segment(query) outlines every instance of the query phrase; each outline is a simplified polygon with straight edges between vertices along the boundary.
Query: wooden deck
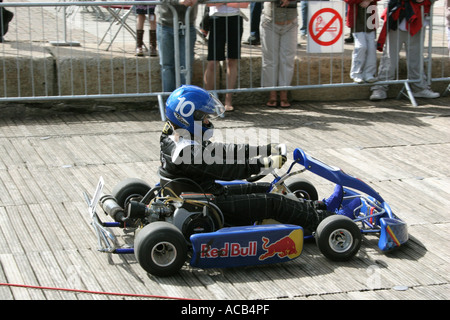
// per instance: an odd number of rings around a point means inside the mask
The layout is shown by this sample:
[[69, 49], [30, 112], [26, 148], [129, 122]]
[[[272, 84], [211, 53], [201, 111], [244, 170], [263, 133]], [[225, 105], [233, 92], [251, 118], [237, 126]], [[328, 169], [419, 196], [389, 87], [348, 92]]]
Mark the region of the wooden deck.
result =
[[[108, 192], [123, 178], [138, 177], [153, 183], [157, 182], [156, 170], [159, 164], [159, 136], [162, 125], [157, 110], [96, 113], [69, 113], [44, 110], [28, 118], [29, 110], [24, 109], [21, 117], [0, 117], [0, 299], [55, 300], [84, 299], [154, 299], [175, 298], [224, 300], [281, 299], [315, 300], [320, 299], [425, 299], [446, 300], [450, 298], [450, 226], [450, 96], [431, 101], [419, 100], [420, 107], [412, 107], [407, 100], [392, 100], [376, 103], [365, 101], [295, 104], [290, 110], [273, 110], [258, 106], [237, 106], [237, 111], [214, 123], [219, 130], [256, 130], [279, 129], [279, 141], [287, 143], [290, 150], [299, 146], [313, 156], [368, 182], [389, 202], [394, 211], [409, 224], [410, 240], [401, 250], [386, 254], [377, 250], [377, 236], [365, 236], [360, 252], [352, 261], [343, 263], [330, 262], [322, 256], [314, 242], [306, 243], [302, 256], [289, 263], [256, 267], [203, 270], [184, 267], [175, 277], [159, 278], [146, 274], [132, 255], [114, 255], [97, 252], [96, 238], [91, 227], [82, 191], [92, 193], [100, 176], [104, 177]], [[332, 185], [310, 174], [304, 173], [318, 188], [322, 198], [331, 192]], [[119, 228], [115, 234], [123, 235]]]

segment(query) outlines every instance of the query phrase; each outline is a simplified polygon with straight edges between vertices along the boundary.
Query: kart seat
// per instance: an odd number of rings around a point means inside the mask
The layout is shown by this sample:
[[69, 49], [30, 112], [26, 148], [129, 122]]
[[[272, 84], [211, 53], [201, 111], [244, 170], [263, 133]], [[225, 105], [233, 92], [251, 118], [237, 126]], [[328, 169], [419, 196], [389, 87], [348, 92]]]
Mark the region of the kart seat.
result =
[[[192, 180], [188, 178], [180, 177], [172, 175], [167, 172], [163, 168], [159, 167], [158, 170], [158, 175], [160, 179], [160, 183], [161, 187], [166, 187], [171, 189], [176, 195], [181, 195], [179, 194], [189, 192], [196, 193], [203, 193], [203, 190]], [[163, 195], [170, 195], [170, 193], [166, 191]]]

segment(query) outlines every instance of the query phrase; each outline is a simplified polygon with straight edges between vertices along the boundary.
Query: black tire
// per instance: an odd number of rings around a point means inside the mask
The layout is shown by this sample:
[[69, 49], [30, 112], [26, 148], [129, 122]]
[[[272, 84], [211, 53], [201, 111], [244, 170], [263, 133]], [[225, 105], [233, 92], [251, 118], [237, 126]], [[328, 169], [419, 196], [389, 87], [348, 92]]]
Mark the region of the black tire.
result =
[[286, 185], [291, 192], [295, 194], [297, 198], [301, 198], [307, 200], [318, 200], [318, 194], [317, 190], [312, 183], [305, 179], [297, 178], [287, 180]]
[[362, 238], [360, 228], [350, 218], [340, 215], [334, 215], [328, 217], [321, 222], [318, 227], [315, 235], [316, 243], [324, 256], [333, 261], [346, 261], [352, 258], [359, 250]]
[[134, 250], [136, 258], [142, 268], [149, 273], [156, 276], [170, 276], [178, 272], [187, 260], [187, 245], [181, 231], [173, 225], [167, 222], [159, 221], [148, 224], [139, 231], [134, 241]]
[[146, 182], [140, 179], [134, 178], [129, 178], [120, 182], [116, 185], [112, 191], [112, 195], [116, 200], [119, 205], [123, 208], [126, 208], [126, 203], [132, 198], [137, 201], [140, 201], [147, 193], [151, 188]]

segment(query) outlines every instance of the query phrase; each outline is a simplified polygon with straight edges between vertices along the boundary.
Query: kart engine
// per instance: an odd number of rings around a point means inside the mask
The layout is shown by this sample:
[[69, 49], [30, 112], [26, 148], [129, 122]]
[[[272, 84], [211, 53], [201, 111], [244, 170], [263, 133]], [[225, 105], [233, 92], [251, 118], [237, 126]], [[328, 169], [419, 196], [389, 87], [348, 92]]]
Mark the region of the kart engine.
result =
[[211, 201], [215, 200], [209, 195], [202, 194], [186, 195], [182, 195], [178, 197], [167, 196], [155, 197], [148, 205], [143, 203], [138, 199], [131, 198], [126, 204], [124, 209], [118, 205], [114, 197], [110, 196], [105, 196], [99, 201], [104, 212], [112, 217], [116, 222], [123, 223], [124, 227], [141, 227], [156, 221], [165, 221], [173, 224], [181, 231], [187, 241], [189, 241], [191, 234], [213, 232], [223, 227], [223, 216], [219, 208]]

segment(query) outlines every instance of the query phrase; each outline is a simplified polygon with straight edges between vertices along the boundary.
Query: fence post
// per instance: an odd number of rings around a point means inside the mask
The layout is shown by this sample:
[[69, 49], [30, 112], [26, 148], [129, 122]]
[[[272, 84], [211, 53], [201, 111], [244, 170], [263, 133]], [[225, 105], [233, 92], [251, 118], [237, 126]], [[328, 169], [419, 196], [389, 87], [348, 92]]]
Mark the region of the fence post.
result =
[[[50, 44], [54, 46], [80, 46], [80, 42], [76, 41], [71, 41], [70, 43], [67, 39], [67, 23], [66, 10], [66, 6], [63, 6], [63, 26], [64, 40], [62, 41], [57, 40], [55, 41], [49, 41]], [[66, 1], [67, 0], [62, 1], [65, 3]]]

